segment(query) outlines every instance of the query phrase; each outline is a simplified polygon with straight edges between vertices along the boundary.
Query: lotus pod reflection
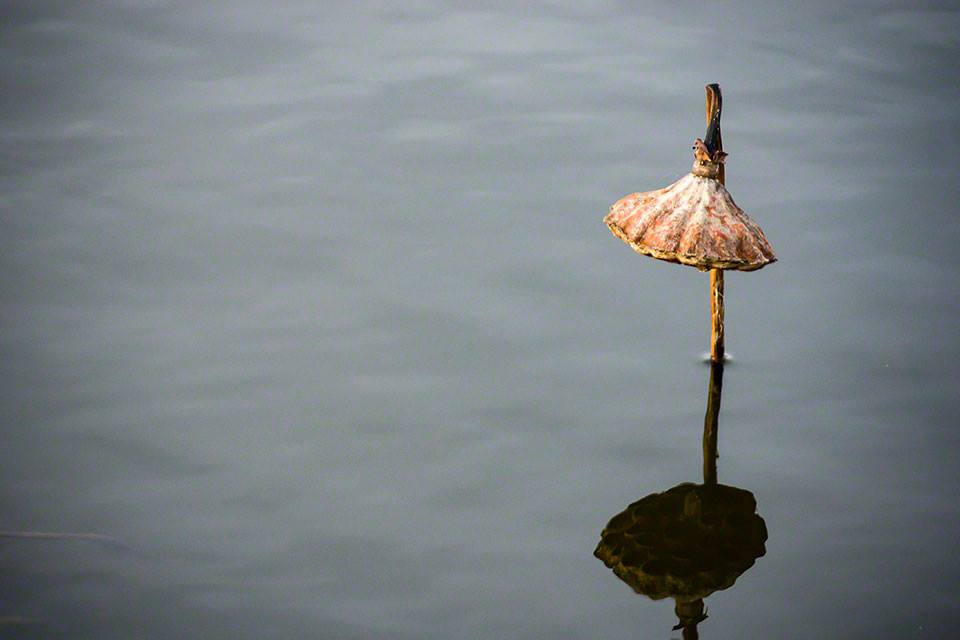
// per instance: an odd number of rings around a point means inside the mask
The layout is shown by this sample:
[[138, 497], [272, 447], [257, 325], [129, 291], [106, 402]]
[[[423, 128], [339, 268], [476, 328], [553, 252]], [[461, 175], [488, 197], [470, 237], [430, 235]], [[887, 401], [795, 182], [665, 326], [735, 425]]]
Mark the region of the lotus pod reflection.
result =
[[728, 588], [765, 553], [767, 533], [764, 521], [756, 512], [756, 502], [752, 492], [724, 485], [703, 485], [684, 483], [662, 493], [652, 494], [632, 504], [621, 513], [613, 517], [604, 529], [594, 554], [637, 592], [656, 600], [671, 597], [681, 602], [701, 599], [716, 591]]

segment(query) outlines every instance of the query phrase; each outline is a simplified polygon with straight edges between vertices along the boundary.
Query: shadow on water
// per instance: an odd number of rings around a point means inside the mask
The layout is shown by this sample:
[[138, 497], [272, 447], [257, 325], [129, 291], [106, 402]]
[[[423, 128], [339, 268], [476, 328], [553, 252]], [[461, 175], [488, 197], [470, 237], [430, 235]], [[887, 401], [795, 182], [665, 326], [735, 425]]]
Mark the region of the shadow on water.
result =
[[716, 591], [727, 589], [764, 554], [767, 532], [764, 520], [758, 515], [756, 501], [751, 491], [717, 483], [717, 438], [723, 374], [723, 363], [713, 363], [711, 370], [703, 439], [703, 484], [683, 483], [660, 493], [653, 493], [633, 503], [611, 519], [601, 533], [601, 539], [594, 554], [637, 593], [655, 600], [674, 598], [678, 623], [673, 630], [682, 630], [684, 639], [699, 638], [697, 625], [708, 617], [704, 599]]

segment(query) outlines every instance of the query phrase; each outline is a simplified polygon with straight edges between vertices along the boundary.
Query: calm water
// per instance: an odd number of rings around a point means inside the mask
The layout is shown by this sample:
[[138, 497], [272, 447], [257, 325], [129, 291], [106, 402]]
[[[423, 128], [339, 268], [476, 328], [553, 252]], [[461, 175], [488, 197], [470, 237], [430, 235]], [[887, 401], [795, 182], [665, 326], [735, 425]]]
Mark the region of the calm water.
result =
[[[672, 603], [636, 595], [592, 555], [607, 519], [645, 495], [701, 478], [701, 440], [709, 370], [698, 361], [708, 342], [707, 276], [691, 269], [638, 257], [600, 222], [610, 203], [629, 192], [663, 187], [690, 169], [692, 139], [703, 134], [703, 84], [722, 84], [729, 190], [765, 230], [781, 261], [761, 271], [727, 277], [727, 346], [735, 358], [724, 375], [719, 481], [753, 492], [769, 533], [765, 554], [731, 588], [708, 597], [703, 638], [946, 638], [960, 621], [960, 464], [960, 384], [958, 170], [960, 15], [945, 5], [808, 3], [788, 14], [769, 9], [556, 2], [535, 10], [473, 3], [117, 3], [4, 2], [0, 32], [0, 382], [0, 530], [14, 537], [0, 538], [0, 636], [14, 638], [296, 638], [353, 639], [678, 637]], [[99, 534], [95, 539], [24, 539], [23, 531]]]

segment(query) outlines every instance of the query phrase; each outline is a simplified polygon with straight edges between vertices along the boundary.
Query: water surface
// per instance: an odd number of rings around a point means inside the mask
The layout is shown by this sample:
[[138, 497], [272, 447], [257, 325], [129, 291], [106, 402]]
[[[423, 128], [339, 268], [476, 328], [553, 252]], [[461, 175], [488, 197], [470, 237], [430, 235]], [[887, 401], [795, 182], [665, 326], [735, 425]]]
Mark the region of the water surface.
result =
[[708, 371], [698, 360], [708, 340], [708, 278], [695, 270], [638, 257], [600, 222], [610, 204], [628, 192], [664, 187], [689, 169], [691, 140], [703, 134], [703, 84], [723, 86], [727, 185], [739, 204], [762, 225], [781, 260], [767, 269], [727, 277], [727, 346], [735, 358], [725, 372], [720, 445], [720, 480], [753, 492], [769, 532], [765, 555], [732, 588], [710, 596], [703, 638], [944, 637], [960, 620], [958, 404], [958, 162], [950, 136], [956, 129], [960, 16], [936, 3], [809, 3], [785, 13], [759, 3], [738, 8], [565, 3], [514, 9], [491, 3], [285, 3], [48, 2], [5, 4], [0, 39], [0, 305], [0, 530], [93, 533], [110, 539], [0, 539], [0, 635], [27, 638], [538, 638], [671, 637], [673, 607], [637, 596], [591, 555], [607, 519], [641, 496], [699, 478]]

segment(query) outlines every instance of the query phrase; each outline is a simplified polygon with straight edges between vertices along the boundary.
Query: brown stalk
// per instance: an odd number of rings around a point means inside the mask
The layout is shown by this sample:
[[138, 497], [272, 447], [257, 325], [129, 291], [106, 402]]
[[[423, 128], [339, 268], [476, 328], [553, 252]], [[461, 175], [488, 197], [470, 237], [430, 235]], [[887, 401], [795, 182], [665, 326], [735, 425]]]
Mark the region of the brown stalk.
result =
[[[711, 341], [710, 358], [712, 362], [723, 362], [725, 353], [724, 340], [724, 277], [723, 270], [715, 268], [710, 270], [710, 287], [711, 295], [710, 299], [711, 317]], [[715, 84], [706, 86], [706, 120], [708, 127], [721, 100], [720, 87]], [[721, 163], [719, 167], [719, 174], [717, 178], [721, 184], [725, 184], [725, 166]], [[722, 151], [722, 140], [718, 129], [716, 141], [717, 151]]]

